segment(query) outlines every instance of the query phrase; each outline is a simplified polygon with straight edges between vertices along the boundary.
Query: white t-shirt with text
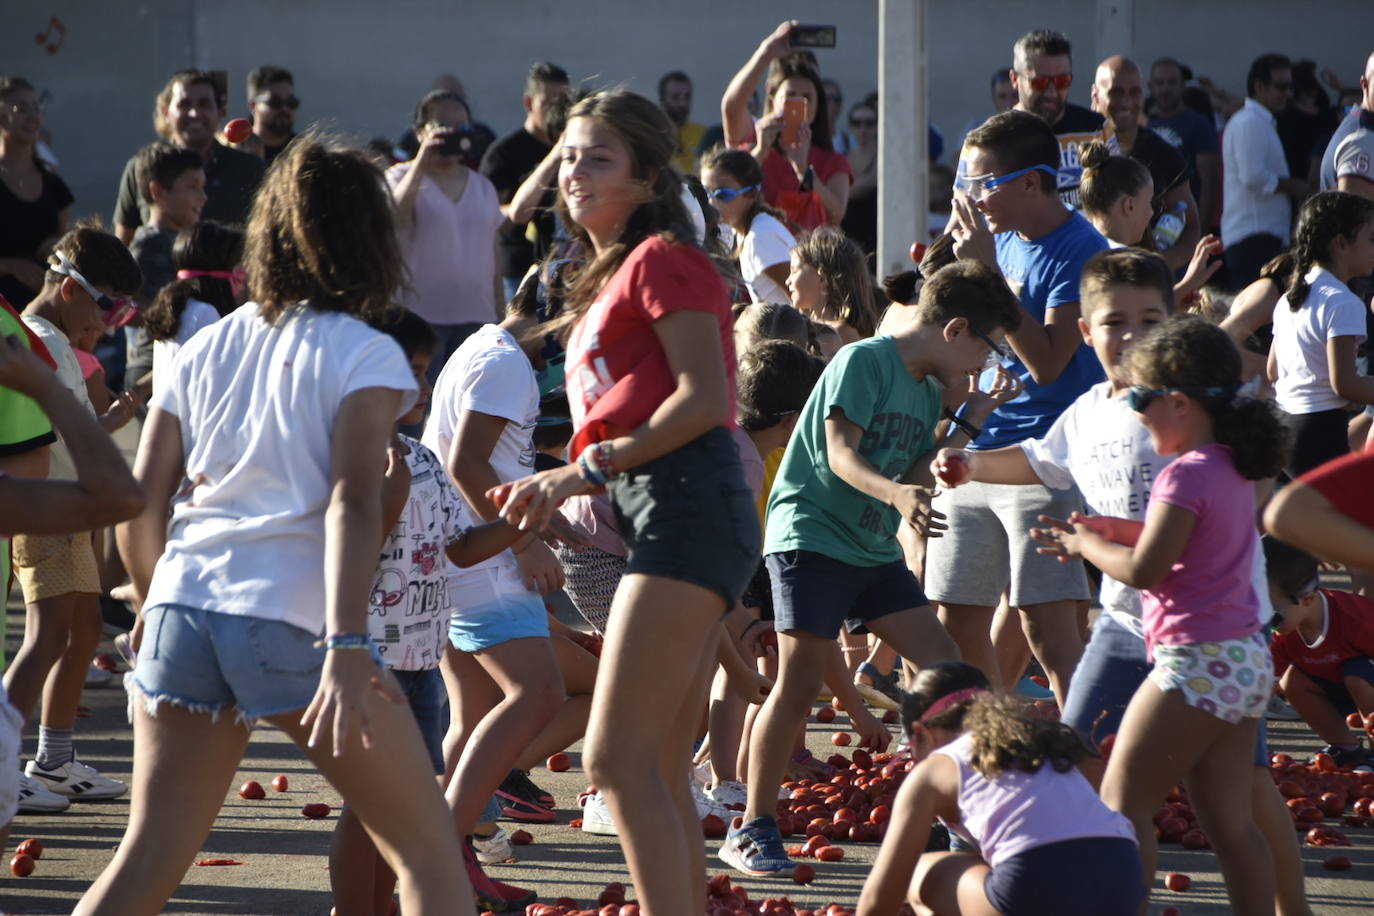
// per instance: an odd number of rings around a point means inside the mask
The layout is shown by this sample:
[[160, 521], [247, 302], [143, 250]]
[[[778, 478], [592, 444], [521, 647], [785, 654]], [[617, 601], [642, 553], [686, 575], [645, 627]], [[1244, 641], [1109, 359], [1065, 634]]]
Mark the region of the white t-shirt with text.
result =
[[[396, 420], [415, 402], [415, 378], [399, 345], [390, 337], [345, 314], [296, 305], [270, 325], [251, 301], [189, 340], [174, 361], [167, 387], [153, 397], [150, 406], [178, 418], [183, 448], [185, 482], [173, 500], [166, 547], [154, 573], [145, 606], [167, 603], [284, 622], [318, 634], [325, 626], [325, 514], [330, 502], [331, 439], [334, 421], [345, 398], [359, 390], [381, 388], [402, 392]], [[378, 474], [385, 465], [385, 452], [377, 452]]]

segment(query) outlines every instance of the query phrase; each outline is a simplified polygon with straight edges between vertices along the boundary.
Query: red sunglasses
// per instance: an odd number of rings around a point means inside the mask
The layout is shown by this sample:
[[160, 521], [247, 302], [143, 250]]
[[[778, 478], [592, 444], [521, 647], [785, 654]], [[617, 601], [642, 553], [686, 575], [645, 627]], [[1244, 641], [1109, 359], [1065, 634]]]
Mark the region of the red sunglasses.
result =
[[1066, 90], [1072, 85], [1073, 77], [1071, 73], [1052, 76], [1032, 76], [1025, 74], [1021, 74], [1023, 78], [1027, 80], [1029, 85], [1033, 91], [1042, 92], [1052, 84], [1061, 92]]

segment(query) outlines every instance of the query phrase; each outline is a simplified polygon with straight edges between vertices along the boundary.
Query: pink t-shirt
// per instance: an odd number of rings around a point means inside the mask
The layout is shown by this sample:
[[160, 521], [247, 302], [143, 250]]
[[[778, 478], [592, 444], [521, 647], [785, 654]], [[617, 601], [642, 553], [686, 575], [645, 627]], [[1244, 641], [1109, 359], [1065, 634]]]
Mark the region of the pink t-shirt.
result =
[[961, 822], [949, 826], [977, 844], [985, 861], [995, 869], [1011, 857], [1041, 846], [1074, 839], [1109, 838], [1136, 839], [1133, 828], [1123, 815], [1108, 808], [1076, 767], [1061, 773], [1047, 763], [1033, 774], [1018, 770], [1004, 771], [991, 781], [970, 764], [972, 736], [965, 734], [934, 752], [953, 758], [959, 768], [958, 808]]
[[1150, 656], [1156, 644], [1174, 645], [1236, 639], [1260, 630], [1259, 600], [1251, 581], [1257, 536], [1254, 485], [1236, 472], [1230, 447], [1210, 443], [1178, 456], [1160, 472], [1151, 489], [1150, 501], [1173, 505], [1195, 514], [1197, 521], [1189, 542], [1165, 579], [1154, 588], [1142, 591], [1142, 618]]
[[[469, 170], [466, 188], [456, 204], [436, 183], [426, 176], [415, 199], [413, 224], [397, 233], [409, 273], [409, 288], [403, 291], [402, 304], [432, 324], [492, 323], [496, 318], [496, 234], [504, 221], [496, 191], [490, 180], [474, 170]], [[414, 163], [404, 162], [387, 169], [386, 179], [393, 193]]]

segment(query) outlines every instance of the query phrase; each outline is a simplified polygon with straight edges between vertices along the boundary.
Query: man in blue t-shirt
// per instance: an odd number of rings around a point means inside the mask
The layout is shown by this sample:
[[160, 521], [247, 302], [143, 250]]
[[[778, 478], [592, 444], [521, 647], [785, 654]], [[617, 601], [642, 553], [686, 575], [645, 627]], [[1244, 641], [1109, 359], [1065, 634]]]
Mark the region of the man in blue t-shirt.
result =
[[1184, 78], [1181, 63], [1165, 56], [1151, 65], [1149, 84], [1152, 106], [1148, 124], [1150, 128], [1179, 150], [1190, 167], [1190, 182], [1193, 195], [1197, 203], [1202, 230], [1206, 232], [1215, 231], [1219, 224], [1216, 211], [1220, 173], [1220, 143], [1215, 123], [1185, 105], [1183, 100]]
[[[1079, 279], [1086, 261], [1109, 244], [1081, 215], [1065, 208], [1056, 192], [1060, 148], [1053, 129], [1040, 117], [1015, 110], [992, 117], [967, 137], [959, 166], [951, 230], [959, 259], [976, 259], [999, 269], [1021, 302], [1020, 328], [1006, 336], [1014, 352], [1004, 360], [1002, 368], [1019, 376], [1026, 392], [994, 412], [970, 448], [996, 448], [1043, 436], [1064, 409], [1105, 375], [1079, 329]], [[1030, 647], [1043, 666], [1061, 703], [1082, 650], [1076, 603], [1090, 596], [1083, 566], [1039, 555], [1027, 532], [1041, 516], [1082, 508], [1077, 490], [1053, 491], [1039, 485], [1019, 486], [973, 483], [940, 494], [934, 506], [947, 517], [948, 532], [927, 544], [926, 590], [966, 660], [982, 668], [995, 683], [1019, 678], [1025, 665], [1018, 660], [1013, 670], [1001, 671], [989, 636], [996, 607], [1007, 590], [1010, 607], [1019, 609]]]

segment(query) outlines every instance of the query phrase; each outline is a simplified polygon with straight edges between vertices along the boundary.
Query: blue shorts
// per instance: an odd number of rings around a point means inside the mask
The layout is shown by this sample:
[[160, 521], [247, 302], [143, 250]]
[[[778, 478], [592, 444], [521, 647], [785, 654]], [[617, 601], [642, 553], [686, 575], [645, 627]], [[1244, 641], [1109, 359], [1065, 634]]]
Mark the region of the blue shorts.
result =
[[391, 670], [407, 699], [418, 726], [428, 755], [437, 775], [442, 775], [445, 771], [442, 743], [447, 727], [447, 716], [445, 712], [447, 697], [439, 668], [421, 670]]
[[[1146, 896], [1139, 850], [1135, 841], [1116, 836], [1082, 838], [1046, 844], [1009, 857], [989, 873], [985, 880], [984, 889], [989, 902], [1005, 916], [1132, 916]], [[1065, 876], [1071, 874], [1092, 875], [1092, 880], [1076, 882], [1071, 893], [1065, 893]]]
[[872, 567], [853, 566], [816, 552], [797, 550], [769, 554], [765, 559], [772, 585], [776, 631], [801, 630], [828, 639], [837, 638], [842, 624], [852, 633], [864, 633], [869, 621], [897, 612], [924, 607], [930, 604], [916, 578], [901, 560]]
[[[1103, 613], [1095, 620], [1091, 635], [1073, 675], [1061, 720], [1089, 739], [1094, 746], [1106, 737], [1119, 731], [1125, 710], [1138, 688], [1147, 678], [1153, 666], [1148, 660], [1145, 641], [1110, 615]], [[1268, 767], [1269, 762], [1265, 719], [1261, 718], [1254, 762], [1256, 766]]]
[[317, 645], [320, 635], [280, 621], [204, 610], [176, 604], [163, 604], [144, 611], [144, 633], [136, 667], [131, 674], [133, 686], [141, 695], [150, 715], [163, 702], [214, 715], [232, 707], [249, 726], [255, 719], [303, 709], [310, 703], [318, 687], [326, 651]]
[[1333, 705], [1344, 715], [1358, 711], [1358, 707], [1348, 688], [1344, 682], [1345, 677], [1358, 677], [1374, 685], [1374, 659], [1367, 657], [1355, 657], [1347, 660], [1342, 664], [1342, 682], [1333, 681], [1307, 674], [1308, 678], [1321, 688]]
[[541, 596], [524, 588], [518, 573], [506, 566], [488, 569], [470, 570], [450, 579], [449, 595], [453, 613], [449, 622], [449, 639], [454, 648], [467, 653], [477, 652], [515, 639], [531, 637], [549, 638], [550, 633], [547, 613]]

